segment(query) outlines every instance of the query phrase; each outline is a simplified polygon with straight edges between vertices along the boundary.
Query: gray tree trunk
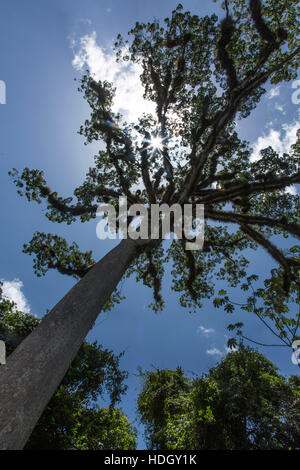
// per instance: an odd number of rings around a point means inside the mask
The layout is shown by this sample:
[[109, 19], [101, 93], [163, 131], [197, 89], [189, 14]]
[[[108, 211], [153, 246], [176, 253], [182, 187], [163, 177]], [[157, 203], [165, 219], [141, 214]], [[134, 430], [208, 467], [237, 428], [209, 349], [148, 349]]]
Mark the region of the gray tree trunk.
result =
[[114, 290], [126, 270], [139, 253], [138, 248], [139, 243], [129, 239], [123, 240], [91, 269], [44, 318], [37, 328], [33, 331], [7, 359], [6, 365], [1, 365], [0, 370], [0, 450], [14, 450], [22, 449], [26, 443], [44, 409], [59, 385], [83, 341], [94, 323], [103, 306]]

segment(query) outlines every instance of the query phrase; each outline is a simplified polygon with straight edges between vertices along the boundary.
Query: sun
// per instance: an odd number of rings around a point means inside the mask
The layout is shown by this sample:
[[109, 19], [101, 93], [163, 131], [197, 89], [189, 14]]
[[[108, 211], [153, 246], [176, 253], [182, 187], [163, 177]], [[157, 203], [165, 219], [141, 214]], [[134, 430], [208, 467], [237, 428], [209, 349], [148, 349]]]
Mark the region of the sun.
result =
[[163, 146], [162, 139], [160, 137], [156, 136], [152, 136], [150, 141], [150, 145], [153, 149], [162, 150]]

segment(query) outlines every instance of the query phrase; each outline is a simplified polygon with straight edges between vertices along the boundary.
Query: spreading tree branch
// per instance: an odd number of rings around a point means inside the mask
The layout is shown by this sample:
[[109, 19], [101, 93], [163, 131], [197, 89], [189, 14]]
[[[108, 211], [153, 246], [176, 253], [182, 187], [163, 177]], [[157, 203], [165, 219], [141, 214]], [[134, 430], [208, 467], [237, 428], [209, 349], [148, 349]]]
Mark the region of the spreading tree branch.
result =
[[272, 257], [276, 261], [281, 265], [284, 270], [285, 276], [284, 274], [283, 286], [283, 290], [287, 296], [289, 291], [292, 279], [292, 275], [290, 267], [294, 263], [292, 259], [287, 259], [283, 254], [277, 247], [264, 237], [262, 233], [258, 232], [248, 225], [244, 224], [241, 224], [241, 230], [247, 235], [254, 241], [265, 249]]
[[300, 238], [300, 226], [294, 223], [289, 223], [283, 218], [279, 220], [273, 219], [266, 217], [254, 215], [242, 214], [237, 214], [232, 212], [226, 211], [218, 211], [209, 206], [205, 211], [206, 217], [215, 220], [226, 222], [230, 222], [239, 224], [267, 226], [274, 228], [278, 227], [282, 229], [299, 238]]

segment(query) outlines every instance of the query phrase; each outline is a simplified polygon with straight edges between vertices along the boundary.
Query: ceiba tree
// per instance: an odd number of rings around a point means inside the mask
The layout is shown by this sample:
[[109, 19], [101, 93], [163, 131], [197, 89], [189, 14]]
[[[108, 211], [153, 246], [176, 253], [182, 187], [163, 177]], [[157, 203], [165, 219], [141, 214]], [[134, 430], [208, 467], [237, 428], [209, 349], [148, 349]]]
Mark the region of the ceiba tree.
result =
[[[82, 253], [74, 242], [70, 247], [60, 236], [36, 232], [24, 251], [35, 255], [34, 267], [39, 276], [50, 269], [81, 279], [44, 318], [40, 325], [28, 336], [9, 358], [0, 375], [0, 440], [2, 449], [18, 449], [24, 446], [36, 422], [61, 380], [89, 330], [103, 307], [121, 299], [116, 287], [123, 276], [136, 272], [137, 278], [154, 289], [154, 309], [162, 308], [163, 302], [160, 291], [164, 260], [173, 259], [174, 290], [181, 294], [180, 301], [183, 306], [200, 308], [202, 299], [214, 295], [214, 279], [221, 278], [230, 286], [236, 286], [243, 280], [245, 289], [255, 282], [255, 275], [247, 277], [245, 250], [261, 246], [274, 259], [275, 265], [267, 282], [271, 294], [264, 304], [263, 286], [255, 292], [263, 303], [258, 315], [265, 323], [269, 320], [289, 344], [296, 337], [299, 318], [296, 313], [287, 311], [290, 302], [299, 300], [299, 249], [291, 243], [291, 248], [283, 252], [271, 237], [275, 234], [299, 238], [299, 199], [285, 191], [287, 187], [300, 182], [299, 161], [299, 136], [289, 154], [279, 155], [271, 148], [265, 149], [258, 161], [252, 162], [248, 143], [238, 138], [235, 119], [248, 117], [265, 92], [264, 86], [270, 81], [274, 84], [295, 79], [299, 57], [299, 20], [296, 0], [281, 2], [267, 0], [262, 6], [260, 0], [234, 0], [224, 2], [226, 17], [219, 22], [216, 15], [201, 17], [183, 11], [180, 4], [162, 26], [156, 21], [145, 24], [137, 23], [130, 33], [133, 38], [127, 45], [120, 36], [115, 44], [118, 59], [141, 64], [143, 71], [141, 75], [145, 98], [156, 103], [156, 115], [144, 115], [135, 123], [128, 123], [111, 110], [114, 93], [113, 84], [93, 80], [89, 73], [83, 76], [79, 87], [91, 108], [91, 114], [79, 131], [88, 142], [101, 141], [104, 145], [95, 158], [95, 165], [89, 171], [83, 184], [74, 191], [76, 203], [70, 198], [64, 199], [48, 187], [42, 171], [26, 169], [20, 174], [15, 169], [11, 173], [20, 194], [40, 203], [44, 200], [48, 205], [47, 217], [52, 221], [71, 223], [78, 218], [85, 222], [95, 218], [98, 204], [110, 202], [118, 210], [120, 196], [126, 196], [130, 204], [144, 204], [146, 208], [153, 204], [205, 204], [205, 242], [202, 250], [192, 252], [185, 249], [185, 239], [173, 241], [166, 254], [161, 239], [124, 239], [100, 261], [94, 262], [91, 252]], [[228, 311], [234, 307], [224, 292], [215, 301], [216, 305], [224, 304]], [[160, 139], [160, 148], [153, 148], [152, 138]], [[255, 308], [251, 300], [247, 309]]]

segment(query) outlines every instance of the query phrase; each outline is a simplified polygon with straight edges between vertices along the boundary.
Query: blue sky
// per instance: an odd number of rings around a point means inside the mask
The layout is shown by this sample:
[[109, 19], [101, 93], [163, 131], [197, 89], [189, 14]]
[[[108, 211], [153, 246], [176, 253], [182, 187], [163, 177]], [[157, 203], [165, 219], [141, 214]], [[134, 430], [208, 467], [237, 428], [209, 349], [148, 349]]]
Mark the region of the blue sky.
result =
[[[13, 167], [21, 169], [26, 167], [44, 169], [49, 186], [63, 196], [69, 196], [82, 181], [98, 148], [94, 145], [85, 147], [77, 131], [88, 115], [87, 105], [77, 91], [75, 77], [80, 77], [80, 68], [88, 65], [98, 78], [114, 78], [119, 89], [115, 106], [133, 118], [148, 107], [142, 100], [137, 76], [138, 70], [115, 65], [112, 56], [111, 46], [118, 33], [125, 35], [137, 21], [150, 21], [154, 18], [162, 19], [169, 15], [178, 3], [170, 0], [145, 2], [138, 1], [56, 0], [49, 2], [42, 0], [7, 0], [1, 3], [0, 32], [1, 65], [0, 78], [6, 85], [6, 104], [0, 104], [1, 138], [0, 142], [1, 234], [1, 266], [0, 279], [6, 280], [6, 292], [23, 307], [37, 316], [42, 316], [46, 310], [56, 304], [73, 284], [73, 280], [52, 271], [40, 279], [33, 274], [31, 257], [22, 253], [22, 245], [30, 240], [35, 230], [58, 233], [70, 242], [75, 240], [83, 251], [93, 248], [95, 259], [100, 258], [117, 243], [111, 240], [100, 241], [96, 237], [96, 221], [84, 224], [76, 223], [71, 226], [53, 224], [44, 217], [45, 206], [27, 202], [19, 197], [7, 173]], [[225, 352], [226, 326], [233, 319], [220, 309], [215, 311], [210, 302], [205, 303], [203, 309], [195, 314], [190, 314], [178, 305], [178, 295], [170, 290], [170, 273], [166, 274], [163, 286], [165, 310], [156, 316], [147, 306], [152, 299], [152, 292], [131, 278], [122, 284], [122, 294], [128, 298], [109, 313], [100, 315], [88, 339], [96, 339], [106, 347], [118, 352], [126, 350], [121, 366], [130, 372], [128, 393], [121, 405], [132, 421], [135, 415], [135, 403], [140, 381], [133, 375], [138, 365], [148, 370], [152, 366], [163, 368], [174, 368], [179, 365], [187, 371], [201, 373], [217, 363]], [[277, 87], [272, 86], [250, 118], [238, 123], [240, 136], [252, 142], [256, 155], [259, 149], [272, 144], [278, 151], [286, 151], [294, 141], [300, 106], [292, 103], [292, 82]], [[264, 350], [265, 354], [278, 365], [284, 374], [298, 373], [297, 367], [292, 364], [289, 351], [282, 348]], [[195, 14], [203, 15], [215, 12], [222, 17], [223, 13], [217, 2], [189, 0], [182, 3], [185, 8]], [[259, 250], [252, 258], [251, 272], [266, 273], [273, 265], [267, 254]], [[273, 341], [255, 320], [249, 318], [247, 334], [251, 337]], [[237, 290], [233, 294], [237, 301], [242, 298]]]

